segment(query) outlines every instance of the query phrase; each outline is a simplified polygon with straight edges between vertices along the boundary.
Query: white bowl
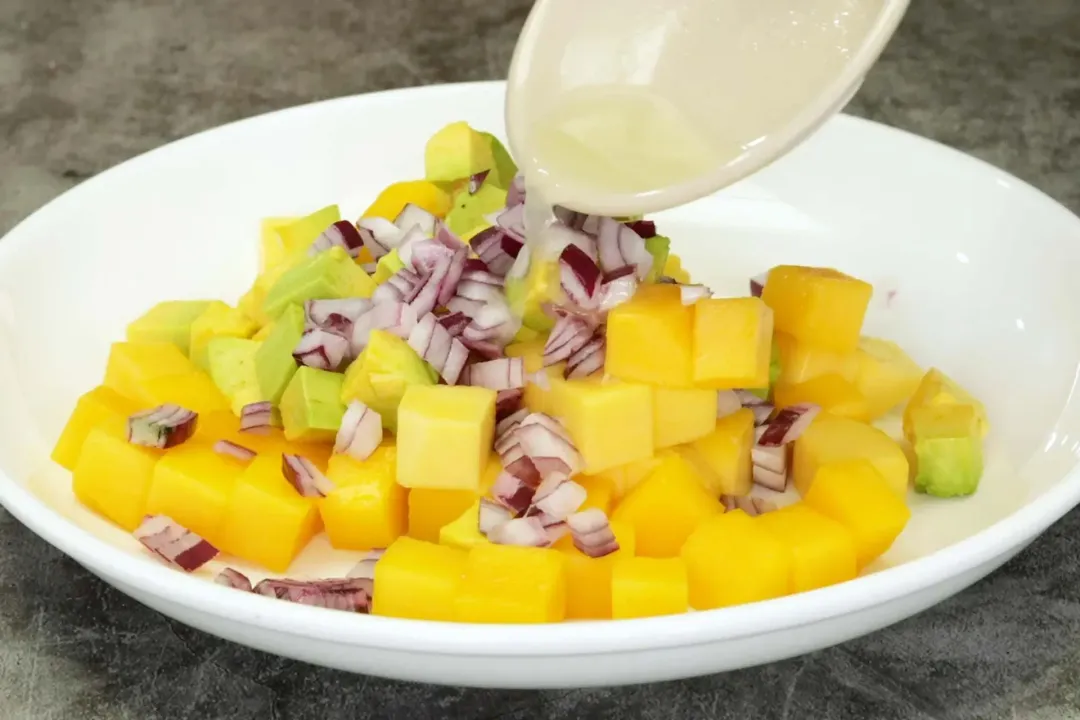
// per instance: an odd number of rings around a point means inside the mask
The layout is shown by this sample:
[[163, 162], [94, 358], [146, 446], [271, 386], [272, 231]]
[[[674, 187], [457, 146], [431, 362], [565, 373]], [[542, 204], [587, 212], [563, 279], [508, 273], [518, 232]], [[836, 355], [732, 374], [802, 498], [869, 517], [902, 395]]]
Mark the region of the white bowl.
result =
[[[302, 213], [334, 201], [355, 217], [386, 183], [421, 175], [423, 142], [444, 123], [460, 119], [502, 135], [502, 85], [469, 84], [391, 92], [319, 103], [235, 123], [158, 149], [88, 181], [29, 218], [0, 245], [0, 502], [33, 531], [121, 591], [184, 623], [255, 648], [336, 668], [411, 680], [497, 687], [557, 687], [646, 682], [722, 671], [797, 655], [873, 631], [931, 606], [994, 570], [1080, 501], [1080, 405], [1074, 392], [1080, 348], [1080, 220], [1018, 179], [939, 145], [862, 120], [838, 117], [797, 151], [742, 185], [657, 218], [695, 275], [718, 290], [745, 294], [745, 278], [779, 262], [833, 265], [874, 282], [876, 291], [866, 330], [899, 341], [923, 364], [940, 366], [986, 401], [992, 422], [986, 475], [977, 496], [956, 502], [913, 497], [914, 518], [899, 542], [868, 577], [818, 591], [730, 609], [643, 620], [514, 627], [443, 624], [344, 614], [240, 593], [164, 567], [140, 551], [135, 541], [74, 503], [68, 474], [51, 464], [47, 455], [78, 395], [100, 382], [109, 343], [122, 337], [126, 323], [161, 299], [211, 297], [235, 301], [255, 274], [258, 219], [264, 216]], [[302, 558], [296, 572], [339, 572], [349, 559], [316, 546]]]

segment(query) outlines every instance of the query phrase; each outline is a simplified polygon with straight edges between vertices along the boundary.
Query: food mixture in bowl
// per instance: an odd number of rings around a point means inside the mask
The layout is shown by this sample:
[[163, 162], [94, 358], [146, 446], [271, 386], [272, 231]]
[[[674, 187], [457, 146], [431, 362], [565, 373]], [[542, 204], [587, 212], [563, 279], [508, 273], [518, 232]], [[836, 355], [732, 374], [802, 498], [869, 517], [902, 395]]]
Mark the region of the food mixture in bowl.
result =
[[[215, 577], [229, 587], [310, 605], [414, 619], [498, 623], [641, 617], [723, 607], [796, 593], [850, 580], [888, 549], [909, 521], [908, 490], [944, 498], [969, 495], [979, 487], [988, 422], [983, 406], [940, 370], [920, 368], [896, 343], [860, 335], [872, 286], [832, 268], [780, 266], [749, 282], [746, 297], [720, 298], [690, 279], [657, 226], [647, 219], [597, 217], [555, 207], [541, 253], [525, 237], [527, 194], [516, 166], [497, 138], [457, 122], [438, 132], [426, 146], [424, 179], [393, 183], [354, 224], [331, 205], [305, 217], [263, 219], [260, 272], [236, 308], [217, 300], [162, 302], [129, 324], [126, 339], [112, 345], [103, 383], [81, 397], [52, 455], [72, 473], [74, 494], [86, 507], [131, 532], [162, 561], [184, 572], [203, 574], [208, 561], [235, 558], [272, 576], [255, 584], [234, 568]], [[355, 552], [356, 567], [347, 577], [290, 577], [292, 560], [321, 532], [335, 549]], [[872, 424], [902, 409], [904, 437], [895, 439]]]

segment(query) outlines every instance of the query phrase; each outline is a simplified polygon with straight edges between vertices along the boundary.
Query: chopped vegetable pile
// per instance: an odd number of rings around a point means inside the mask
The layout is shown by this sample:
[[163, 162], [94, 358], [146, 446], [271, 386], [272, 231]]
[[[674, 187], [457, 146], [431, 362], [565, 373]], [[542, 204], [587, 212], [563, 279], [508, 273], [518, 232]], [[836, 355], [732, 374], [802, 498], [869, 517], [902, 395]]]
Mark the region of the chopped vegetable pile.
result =
[[[457, 122], [436, 133], [426, 148], [425, 179], [391, 184], [355, 224], [330, 205], [307, 216], [263, 220], [260, 273], [236, 307], [217, 300], [161, 302], [128, 326], [126, 340], [112, 345], [102, 385], [81, 397], [53, 452], [54, 461], [72, 471], [74, 493], [85, 506], [130, 532], [159, 559], [184, 572], [208, 572], [229, 588], [313, 606], [407, 618], [484, 623], [530, 623], [592, 618], [629, 618], [717, 608], [783, 596], [850, 580], [889, 548], [908, 522], [907, 490], [943, 497], [970, 495], [979, 484], [987, 416], [981, 404], [937, 368], [925, 372], [893, 342], [860, 335], [872, 287], [835, 269], [781, 265], [750, 281], [747, 297], [721, 298], [691, 280], [653, 221], [587, 216], [556, 207], [555, 252], [531, 258], [524, 234], [525, 187], [511, 158], [495, 138]], [[336, 548], [356, 552], [357, 565], [347, 578], [286, 578], [297, 555], [320, 533]], [[903, 439], [895, 440], [871, 423], [903, 406]], [[235, 563], [270, 577], [253, 584]]]

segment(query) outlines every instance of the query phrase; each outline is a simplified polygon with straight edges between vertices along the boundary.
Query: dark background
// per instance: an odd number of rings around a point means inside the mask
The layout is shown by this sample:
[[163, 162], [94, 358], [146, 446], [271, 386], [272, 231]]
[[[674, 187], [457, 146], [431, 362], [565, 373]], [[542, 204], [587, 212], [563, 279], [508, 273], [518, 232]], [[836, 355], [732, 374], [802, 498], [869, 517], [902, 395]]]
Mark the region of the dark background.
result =
[[[1080, 718], [1080, 514], [1070, 514], [1002, 571], [932, 611], [861, 640], [791, 661], [710, 678], [614, 690], [503, 692], [417, 686], [331, 672], [246, 650], [176, 624], [118, 594], [40, 541], [0, 509], [0, 719], [131, 720], [433, 718], [737, 718], [741, 720], [796, 718]], [[0, 232], [77, 182], [145, 150], [223, 122], [308, 101], [393, 87], [502, 77], [528, 1], [423, 0], [3, 0], [0, 4]], [[1075, 0], [913, 0], [907, 19], [848, 111], [924, 135], [974, 154], [1023, 178], [1078, 212], [1080, 206], [1080, 4]]]

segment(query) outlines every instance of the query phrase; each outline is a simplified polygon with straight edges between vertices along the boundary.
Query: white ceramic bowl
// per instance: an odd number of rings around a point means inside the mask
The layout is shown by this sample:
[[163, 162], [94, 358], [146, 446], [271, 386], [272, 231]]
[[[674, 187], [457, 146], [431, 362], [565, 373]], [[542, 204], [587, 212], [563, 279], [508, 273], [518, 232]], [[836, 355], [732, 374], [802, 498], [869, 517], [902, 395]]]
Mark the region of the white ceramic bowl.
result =
[[[698, 279], [744, 295], [746, 277], [779, 262], [833, 265], [876, 283], [867, 332], [897, 339], [922, 363], [939, 365], [986, 401], [993, 424], [984, 483], [976, 497], [953, 502], [913, 497], [914, 518], [904, 536], [869, 576], [824, 590], [736, 608], [644, 620], [513, 627], [441, 624], [344, 614], [247, 595], [168, 569], [143, 554], [132, 539], [74, 504], [68, 474], [51, 465], [47, 455], [78, 395], [99, 382], [110, 341], [121, 338], [127, 322], [161, 299], [215, 297], [235, 301], [255, 274], [258, 219], [264, 216], [302, 213], [334, 201], [355, 217], [386, 183], [421, 175], [423, 142], [444, 123], [460, 119], [501, 134], [503, 90], [497, 83], [406, 90], [325, 102], [250, 119], [174, 143], [108, 171], [61, 197], [20, 225], [0, 245], [0, 501], [33, 531], [118, 589], [179, 621], [252, 647], [332, 667], [404, 679], [483, 686], [552, 687], [644, 682], [716, 672], [796, 655], [873, 631], [931, 606], [994, 570], [1080, 501], [1080, 404], [1074, 392], [1080, 348], [1080, 220], [1032, 188], [987, 165], [911, 135], [845, 116], [835, 119], [796, 152], [738, 187], [657, 218]], [[339, 572], [349, 561], [317, 547], [306, 553], [296, 572]]]

